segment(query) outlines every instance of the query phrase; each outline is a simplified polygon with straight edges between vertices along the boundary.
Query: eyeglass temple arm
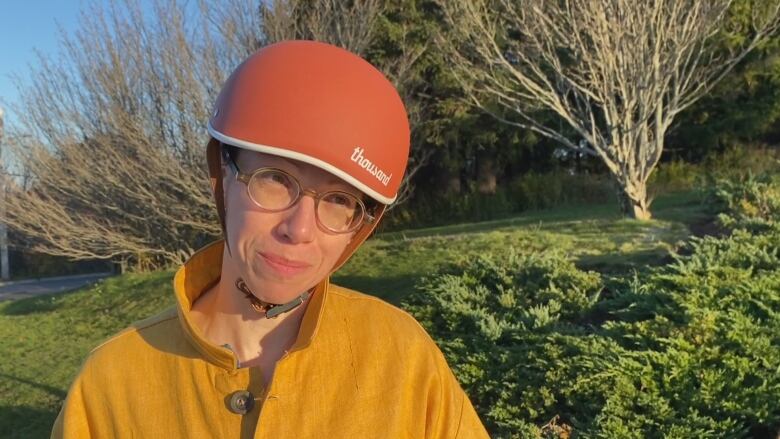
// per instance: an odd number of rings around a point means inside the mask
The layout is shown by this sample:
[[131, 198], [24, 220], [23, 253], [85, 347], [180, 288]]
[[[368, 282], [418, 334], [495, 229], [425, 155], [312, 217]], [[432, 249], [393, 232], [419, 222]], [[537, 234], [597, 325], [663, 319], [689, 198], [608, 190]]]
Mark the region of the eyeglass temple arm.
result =
[[236, 180], [246, 182], [247, 178], [248, 177], [242, 174], [234, 160], [232, 156], [228, 153], [228, 149], [226, 144], [222, 143], [222, 153], [223, 159], [226, 163], [229, 168], [234, 172]]

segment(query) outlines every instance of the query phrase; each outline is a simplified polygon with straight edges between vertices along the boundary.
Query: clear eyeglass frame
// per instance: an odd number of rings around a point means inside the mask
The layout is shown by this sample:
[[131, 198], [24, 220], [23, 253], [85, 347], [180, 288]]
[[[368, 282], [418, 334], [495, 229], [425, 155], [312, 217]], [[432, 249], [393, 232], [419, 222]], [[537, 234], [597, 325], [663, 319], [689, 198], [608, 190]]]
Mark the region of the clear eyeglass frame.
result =
[[[269, 213], [280, 212], [291, 208], [297, 204], [304, 195], [309, 195], [313, 197], [315, 201], [315, 215], [317, 223], [320, 227], [332, 234], [344, 234], [353, 232], [360, 228], [363, 224], [373, 224], [375, 220], [374, 216], [370, 214], [366, 206], [361, 199], [354, 195], [343, 191], [334, 191], [318, 192], [311, 189], [304, 189], [297, 178], [285, 171], [274, 167], [262, 167], [255, 170], [250, 173], [241, 172], [235, 162], [231, 157], [227, 157], [227, 163], [236, 176], [236, 180], [242, 182], [246, 187], [247, 195], [257, 207]], [[292, 200], [288, 206], [278, 209], [270, 209], [259, 204], [254, 198], [250, 192], [250, 182], [257, 174], [268, 171], [275, 171], [283, 174], [291, 180], [297, 187], [297, 194]], [[337, 230], [330, 227], [323, 223], [320, 219], [319, 208], [319, 204], [322, 198], [326, 196], [334, 193], [348, 196], [354, 198], [360, 208], [362, 218], [352, 221], [351, 226], [345, 230]]]

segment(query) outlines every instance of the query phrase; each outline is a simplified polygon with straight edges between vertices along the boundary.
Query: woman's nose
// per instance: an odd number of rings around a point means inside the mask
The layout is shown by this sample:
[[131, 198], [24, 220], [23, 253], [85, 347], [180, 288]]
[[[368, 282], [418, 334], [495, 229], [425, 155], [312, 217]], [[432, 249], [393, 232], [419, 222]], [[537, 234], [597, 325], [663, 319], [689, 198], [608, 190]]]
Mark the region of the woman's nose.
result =
[[315, 236], [317, 226], [316, 221], [316, 203], [314, 197], [307, 195], [303, 195], [298, 202], [285, 212], [286, 215], [279, 226], [279, 229], [283, 236], [291, 243], [297, 243], [310, 242]]

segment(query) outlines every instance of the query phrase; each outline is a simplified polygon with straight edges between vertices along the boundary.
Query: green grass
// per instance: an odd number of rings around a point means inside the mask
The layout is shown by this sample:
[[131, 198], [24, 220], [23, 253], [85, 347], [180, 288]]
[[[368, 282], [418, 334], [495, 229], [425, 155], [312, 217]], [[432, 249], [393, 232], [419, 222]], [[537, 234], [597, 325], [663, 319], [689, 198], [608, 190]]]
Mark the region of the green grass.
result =
[[662, 263], [690, 234], [689, 226], [707, 221], [708, 217], [695, 192], [671, 194], [660, 198], [654, 205], [655, 220], [639, 222], [622, 218], [613, 204], [566, 207], [492, 221], [438, 227], [380, 234], [367, 242], [333, 278], [333, 282], [378, 296], [393, 303], [399, 303], [421, 277], [431, 274], [443, 265], [486, 252], [502, 251], [512, 246], [524, 251], [558, 249], [574, 257], [580, 267], [608, 273], [620, 273]]
[[93, 287], [71, 293], [25, 299], [0, 304], [0, 365], [0, 438], [25, 438], [48, 437], [48, 433], [72, 379], [89, 350], [111, 334], [115, 333], [134, 321], [153, 314], [174, 303], [171, 291], [171, 271], [147, 274], [130, 274], [102, 281]]
[[[511, 246], [527, 251], [555, 248], [572, 255], [580, 266], [610, 273], [628, 272], [664, 262], [672, 250], [689, 237], [689, 224], [706, 221], [706, 215], [693, 193], [681, 193], [660, 198], [654, 206], [655, 220], [642, 223], [619, 218], [614, 205], [580, 206], [561, 208], [494, 221], [380, 234], [368, 242], [333, 278], [335, 283], [376, 295], [397, 304], [421, 277], [431, 274], [443, 265], [480, 253], [504, 251]], [[19, 438], [46, 437], [71, 381], [89, 350], [111, 334], [174, 303], [171, 288], [172, 271], [147, 274], [130, 274], [105, 280], [92, 287], [70, 293], [0, 303], [0, 419], [0, 437]]]

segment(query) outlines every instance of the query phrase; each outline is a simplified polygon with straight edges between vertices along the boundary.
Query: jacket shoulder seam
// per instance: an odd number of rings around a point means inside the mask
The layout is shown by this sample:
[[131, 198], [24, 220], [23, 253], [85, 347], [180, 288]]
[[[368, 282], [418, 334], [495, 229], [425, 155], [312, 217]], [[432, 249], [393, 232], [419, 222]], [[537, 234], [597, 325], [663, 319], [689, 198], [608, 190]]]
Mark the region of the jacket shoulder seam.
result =
[[382, 299], [378, 297], [363, 293], [343, 287], [338, 287], [338, 290], [331, 290], [329, 293], [344, 299], [359, 301], [367, 301], [375, 303], [385, 308], [393, 311], [400, 315], [412, 320], [419, 325], [415, 318], [407, 311]]
[[368, 301], [376, 303], [383, 307], [392, 311], [400, 318], [402, 318], [414, 326], [417, 330], [421, 331], [428, 340], [433, 343], [436, 344], [424, 328], [416, 318], [407, 311], [399, 307], [389, 303], [380, 298], [343, 287], [333, 285], [334, 288], [329, 291], [329, 293], [345, 299], [353, 300]]
[[394, 308], [400, 309], [390, 304], [384, 300], [380, 298], [354, 290], [340, 286], [332, 285], [333, 288], [328, 293], [341, 297], [352, 300], [366, 300], [375, 302], [379, 303], [383, 305], [390, 306]]
[[[93, 348], [90, 352], [91, 354], [95, 352], [104, 346], [128, 334], [134, 333], [138, 333], [142, 331], [155, 326], [169, 321], [179, 317], [175, 314], [171, 316], [152, 322], [139, 326], [134, 326], [132, 325], [122, 330], [116, 334], [110, 337]], [[169, 312], [169, 310], [165, 310], [163, 312]]]

